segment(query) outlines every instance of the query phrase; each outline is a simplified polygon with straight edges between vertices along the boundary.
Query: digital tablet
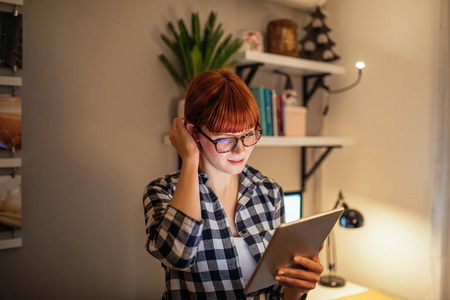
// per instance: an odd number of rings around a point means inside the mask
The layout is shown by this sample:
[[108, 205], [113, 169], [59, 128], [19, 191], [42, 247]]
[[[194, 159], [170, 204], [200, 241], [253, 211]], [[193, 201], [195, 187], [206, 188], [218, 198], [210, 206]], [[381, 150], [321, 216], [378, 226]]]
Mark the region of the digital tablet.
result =
[[246, 294], [268, 287], [277, 283], [274, 276], [279, 268], [286, 267], [301, 267], [293, 263], [293, 256], [300, 256], [313, 258], [319, 250], [321, 246], [344, 211], [344, 208], [340, 208], [302, 219], [289, 223], [282, 224], [276, 228], [272, 237], [261, 259], [257, 265], [249, 281], [244, 290], [244, 294]]

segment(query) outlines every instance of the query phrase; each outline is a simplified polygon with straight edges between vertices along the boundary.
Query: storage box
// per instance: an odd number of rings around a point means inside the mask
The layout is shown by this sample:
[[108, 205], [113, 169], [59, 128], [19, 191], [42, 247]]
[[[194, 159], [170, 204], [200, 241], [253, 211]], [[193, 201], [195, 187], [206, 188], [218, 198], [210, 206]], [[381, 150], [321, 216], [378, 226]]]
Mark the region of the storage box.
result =
[[306, 107], [298, 106], [285, 106], [285, 112], [284, 121], [285, 119], [284, 134], [286, 136], [291, 136], [302, 137], [306, 136], [306, 115], [307, 111]]

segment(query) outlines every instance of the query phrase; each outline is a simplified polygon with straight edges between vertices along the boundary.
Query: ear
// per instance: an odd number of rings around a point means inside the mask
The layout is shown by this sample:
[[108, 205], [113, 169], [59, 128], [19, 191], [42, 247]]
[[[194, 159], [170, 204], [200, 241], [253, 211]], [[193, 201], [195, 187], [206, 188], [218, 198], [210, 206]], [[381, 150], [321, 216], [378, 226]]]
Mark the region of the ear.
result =
[[198, 134], [197, 129], [196, 131], [195, 125], [191, 123], [186, 120], [185, 123], [185, 125], [186, 129], [195, 141], [197, 142], [199, 141]]

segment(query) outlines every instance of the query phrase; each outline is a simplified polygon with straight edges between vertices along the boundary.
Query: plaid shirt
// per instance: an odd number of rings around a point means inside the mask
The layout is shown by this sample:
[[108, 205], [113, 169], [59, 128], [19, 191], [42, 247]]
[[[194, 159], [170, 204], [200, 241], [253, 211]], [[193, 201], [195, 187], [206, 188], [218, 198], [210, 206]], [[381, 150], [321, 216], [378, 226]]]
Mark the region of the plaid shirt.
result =
[[[199, 174], [202, 223], [197, 221], [171, 206], [170, 201], [174, 193], [180, 175], [179, 171], [153, 181], [146, 187], [143, 198], [146, 224], [146, 247], [151, 254], [161, 261], [165, 271], [166, 283], [163, 299], [282, 299], [283, 287], [276, 285], [247, 295], [243, 295], [244, 284], [237, 252], [223, 207], [211, 188], [207, 185], [208, 177], [204, 174]], [[281, 187], [271, 179], [264, 176], [258, 171], [246, 165], [241, 175], [235, 220], [237, 229], [247, 244], [254, 259], [258, 262], [262, 256], [275, 228], [284, 221], [283, 193]]]

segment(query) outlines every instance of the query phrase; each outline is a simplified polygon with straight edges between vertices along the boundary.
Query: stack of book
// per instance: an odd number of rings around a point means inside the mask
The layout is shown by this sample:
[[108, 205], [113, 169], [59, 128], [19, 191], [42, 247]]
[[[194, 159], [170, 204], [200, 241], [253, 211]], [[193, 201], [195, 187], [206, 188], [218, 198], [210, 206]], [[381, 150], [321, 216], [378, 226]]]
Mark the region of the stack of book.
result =
[[257, 102], [260, 114], [260, 124], [263, 130], [263, 136], [305, 136], [306, 114], [306, 108], [302, 107], [285, 107], [285, 100], [283, 95], [278, 95], [274, 89], [267, 88], [263, 86], [259, 86], [257, 87], [251, 87], [250, 90], [255, 98], [256, 102]]

